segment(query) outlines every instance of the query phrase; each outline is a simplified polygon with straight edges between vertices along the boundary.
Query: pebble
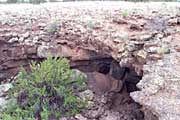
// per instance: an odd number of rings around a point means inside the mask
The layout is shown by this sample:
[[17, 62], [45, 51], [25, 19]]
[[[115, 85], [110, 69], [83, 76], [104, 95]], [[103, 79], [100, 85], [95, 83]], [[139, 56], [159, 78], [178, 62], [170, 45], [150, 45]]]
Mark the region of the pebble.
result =
[[92, 101], [94, 97], [94, 93], [90, 90], [86, 90], [82, 92], [79, 94], [79, 95], [81, 99], [85, 100]]
[[31, 35], [29, 34], [31, 33], [27, 32], [22, 35], [24, 38], [25, 39], [26, 39]]
[[81, 120], [86, 120], [88, 119], [84, 117], [80, 114], [77, 114], [75, 117], [76, 119]]
[[15, 38], [12, 38], [7, 42], [11, 43], [18, 42], [19, 41], [18, 37], [13, 37]]

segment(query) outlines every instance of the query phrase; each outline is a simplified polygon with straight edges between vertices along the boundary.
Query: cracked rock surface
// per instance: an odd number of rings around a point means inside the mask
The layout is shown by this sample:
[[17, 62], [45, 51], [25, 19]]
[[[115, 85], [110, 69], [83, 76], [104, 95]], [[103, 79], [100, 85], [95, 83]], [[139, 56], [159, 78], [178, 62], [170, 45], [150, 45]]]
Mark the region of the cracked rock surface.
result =
[[[141, 81], [136, 86], [141, 90], [130, 93], [131, 97], [143, 107], [145, 115], [147, 117], [150, 110], [160, 120], [180, 120], [180, 113], [180, 65], [180, 3], [142, 3], [112, 2], [76, 2], [74, 3], [68, 2], [66, 3], [49, 3], [38, 5], [28, 5], [24, 4], [20, 5], [0, 5], [0, 81], [1, 83], [11, 78], [11, 76], [16, 75], [20, 66], [28, 67], [29, 62], [32, 60], [40, 60], [46, 57], [50, 53], [56, 56], [61, 56], [69, 58], [70, 62], [90, 59], [94, 60], [97, 56], [95, 52], [103, 54], [105, 59], [111, 56], [117, 60], [122, 67], [133, 67], [138, 74], [139, 75], [143, 76]], [[116, 119], [111, 116], [118, 116], [115, 112], [111, 113], [104, 112], [108, 117], [101, 119], [116, 120]], [[80, 114], [76, 119], [85, 120]], [[121, 118], [120, 116], [117, 120]]]

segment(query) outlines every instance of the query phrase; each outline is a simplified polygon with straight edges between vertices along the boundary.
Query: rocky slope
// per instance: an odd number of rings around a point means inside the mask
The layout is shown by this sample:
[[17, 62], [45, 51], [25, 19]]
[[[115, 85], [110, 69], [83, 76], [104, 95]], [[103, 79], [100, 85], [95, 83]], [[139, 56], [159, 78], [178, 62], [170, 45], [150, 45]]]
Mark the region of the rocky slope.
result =
[[[28, 63], [32, 60], [41, 60], [47, 56], [50, 53], [56, 56], [63, 56], [69, 58], [72, 67], [77, 66], [79, 61], [91, 60], [104, 59], [112, 58], [118, 61], [121, 67], [133, 68], [139, 76], [143, 76], [137, 86], [141, 91], [130, 92], [131, 97], [142, 106], [146, 117], [147, 118], [152, 119], [148, 116], [150, 111], [154, 114], [161, 120], [179, 120], [180, 116], [179, 98], [180, 62], [180, 48], [179, 44], [180, 40], [180, 3], [137, 3], [115, 2], [72, 2], [68, 3], [59, 3], [36, 5], [0, 5], [0, 81], [3, 82], [10, 78], [17, 73], [19, 66], [23, 66], [28, 68]], [[89, 63], [83, 63], [86, 65]], [[113, 118], [118, 120], [119, 118]]]

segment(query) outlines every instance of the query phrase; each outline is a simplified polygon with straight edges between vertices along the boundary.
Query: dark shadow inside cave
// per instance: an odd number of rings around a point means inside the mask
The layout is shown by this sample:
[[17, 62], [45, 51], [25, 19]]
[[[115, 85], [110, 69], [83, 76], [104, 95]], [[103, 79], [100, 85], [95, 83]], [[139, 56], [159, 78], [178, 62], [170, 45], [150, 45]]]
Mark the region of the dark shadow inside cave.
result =
[[[86, 74], [88, 78], [88, 86], [95, 94], [99, 95], [103, 95], [108, 93], [110, 97], [109, 106], [108, 110], [109, 109], [113, 111], [119, 112], [120, 115], [124, 116], [128, 116], [127, 119], [121, 119], [124, 120], [134, 119], [139, 120], [145, 120], [145, 115], [143, 109], [142, 111], [142, 106], [137, 103], [131, 98], [129, 93], [132, 92], [140, 90], [136, 87], [136, 85], [142, 78], [142, 76], [138, 75], [133, 67], [122, 67], [120, 66], [118, 61], [115, 60], [110, 56], [102, 54], [103, 55], [94, 52], [92, 57], [96, 59], [89, 59], [83, 60], [71, 61], [71, 68], [76, 69], [78, 69]], [[151, 120], [157, 120], [156, 117], [153, 117], [153, 113], [151, 116], [153, 119]], [[92, 50], [91, 53], [92, 55]]]
[[[78, 69], [83, 72], [86, 73], [88, 73], [89, 79], [97, 79], [92, 76], [96, 74], [100, 75], [98, 76], [107, 76], [104, 82], [107, 82], [109, 77], [113, 79], [114, 80], [121, 81], [123, 82], [123, 86], [126, 88], [128, 93], [139, 90], [136, 86], [137, 83], [141, 80], [142, 76], [138, 75], [135, 71], [134, 68], [125, 67], [121, 67], [117, 61], [115, 60], [110, 56], [104, 58], [103, 56], [97, 55], [100, 57], [96, 57], [96, 59], [83, 60], [79, 60], [71, 62], [71, 68], [74, 69]], [[99, 77], [99, 79], [103, 79], [100, 77]]]

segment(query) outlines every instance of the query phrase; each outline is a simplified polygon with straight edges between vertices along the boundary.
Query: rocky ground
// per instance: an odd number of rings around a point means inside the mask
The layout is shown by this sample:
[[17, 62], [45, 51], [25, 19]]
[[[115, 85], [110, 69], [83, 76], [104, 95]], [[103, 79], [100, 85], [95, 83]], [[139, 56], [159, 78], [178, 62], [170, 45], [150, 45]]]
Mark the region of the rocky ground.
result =
[[[23, 66], [28, 69], [28, 65], [31, 60], [36, 60], [40, 61], [50, 53], [57, 56], [63, 56], [69, 58], [72, 67], [78, 68], [83, 71], [88, 69], [92, 73], [97, 66], [89, 63], [89, 61], [97, 63], [98, 60], [106, 60], [113, 59], [119, 62], [120, 66], [134, 69], [138, 76], [143, 76], [137, 86], [141, 91], [131, 91], [129, 97], [129, 93], [125, 92], [100, 96], [96, 96], [93, 103], [97, 103], [89, 111], [78, 115], [74, 118], [81, 120], [90, 119], [111, 120], [130, 120], [135, 119], [140, 120], [141, 118], [151, 120], [155, 119], [166, 120], [179, 120], [180, 116], [180, 105], [179, 101], [180, 97], [179, 85], [180, 77], [180, 44], [180, 3], [138, 3], [116, 2], [68, 2], [66, 3], [50, 3], [39, 5], [29, 5], [25, 4], [19, 5], [0, 5], [0, 82], [3, 83], [7, 81], [11, 81], [11, 77], [18, 73], [18, 66]], [[141, 111], [143, 111], [145, 117], [141, 116]], [[87, 68], [84, 70], [81, 64]], [[4, 100], [1, 96], [0, 101]], [[110, 108], [114, 106], [119, 108]], [[108, 100], [103, 101], [104, 98]]]

